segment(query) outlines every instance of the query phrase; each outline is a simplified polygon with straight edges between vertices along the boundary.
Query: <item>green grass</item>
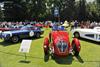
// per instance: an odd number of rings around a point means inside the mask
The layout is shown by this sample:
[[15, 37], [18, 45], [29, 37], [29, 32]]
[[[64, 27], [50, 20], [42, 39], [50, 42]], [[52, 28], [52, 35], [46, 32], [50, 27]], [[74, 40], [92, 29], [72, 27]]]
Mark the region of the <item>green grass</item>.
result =
[[[100, 67], [100, 43], [98, 46], [98, 44], [94, 42], [95, 43], [91, 43], [91, 41], [87, 42], [89, 41], [82, 39], [80, 40], [81, 44], [81, 49], [80, 56], [77, 58], [73, 56], [69, 55], [68, 57], [62, 59], [58, 59], [54, 60], [50, 58], [52, 57], [49, 57], [49, 59], [46, 63], [44, 60], [43, 45], [43, 43], [44, 37], [48, 36], [48, 34], [50, 31], [50, 29], [45, 29], [45, 31], [41, 38], [37, 39], [33, 39], [32, 42], [31, 46], [30, 51], [31, 52], [27, 53], [27, 61], [31, 61], [28, 63], [26, 63], [20, 62], [24, 60], [24, 58], [25, 58], [23, 53], [18, 52], [20, 47], [20, 43], [14, 44], [6, 42], [2, 42], [4, 41], [0, 40], [0, 67]], [[72, 40], [72, 35], [70, 31], [69, 33], [71, 38], [70, 41]], [[59, 61], [60, 63], [57, 62]], [[69, 29], [68, 30], [69, 32]]]

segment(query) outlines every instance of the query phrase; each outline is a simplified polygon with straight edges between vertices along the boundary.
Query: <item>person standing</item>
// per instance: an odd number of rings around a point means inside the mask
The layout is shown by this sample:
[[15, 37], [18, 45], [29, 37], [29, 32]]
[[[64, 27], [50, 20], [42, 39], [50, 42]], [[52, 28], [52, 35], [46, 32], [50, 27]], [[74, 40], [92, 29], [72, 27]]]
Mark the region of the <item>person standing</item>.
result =
[[78, 21], [76, 19], [74, 23], [74, 28], [77, 28], [78, 26]]

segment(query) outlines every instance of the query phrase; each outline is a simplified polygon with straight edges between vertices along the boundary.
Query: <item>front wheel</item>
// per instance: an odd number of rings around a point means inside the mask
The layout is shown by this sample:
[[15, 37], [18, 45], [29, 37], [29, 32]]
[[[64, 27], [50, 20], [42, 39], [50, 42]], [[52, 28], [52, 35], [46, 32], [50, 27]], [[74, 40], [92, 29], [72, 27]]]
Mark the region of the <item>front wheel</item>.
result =
[[11, 40], [13, 43], [17, 43], [19, 41], [19, 37], [17, 36], [13, 36], [11, 39]]
[[48, 55], [49, 55], [49, 48], [47, 47], [46, 51], [44, 48], [44, 52], [45, 56]]
[[74, 55], [77, 56], [79, 55], [79, 52], [77, 50]]
[[39, 38], [40, 37], [40, 33], [36, 33], [36, 37]]
[[55, 56], [52, 52], [51, 57], [53, 59], [55, 59]]
[[75, 32], [74, 35], [75, 38], [79, 38], [80, 36], [81, 35], [77, 32]]

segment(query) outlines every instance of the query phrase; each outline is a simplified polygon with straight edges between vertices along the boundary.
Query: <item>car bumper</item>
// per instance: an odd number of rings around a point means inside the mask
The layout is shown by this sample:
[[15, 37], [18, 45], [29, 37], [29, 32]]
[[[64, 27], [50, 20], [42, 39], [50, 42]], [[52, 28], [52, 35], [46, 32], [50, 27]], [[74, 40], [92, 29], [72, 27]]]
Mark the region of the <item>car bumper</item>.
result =
[[11, 39], [10, 38], [10, 37], [0, 34], [0, 39], [7, 40]]

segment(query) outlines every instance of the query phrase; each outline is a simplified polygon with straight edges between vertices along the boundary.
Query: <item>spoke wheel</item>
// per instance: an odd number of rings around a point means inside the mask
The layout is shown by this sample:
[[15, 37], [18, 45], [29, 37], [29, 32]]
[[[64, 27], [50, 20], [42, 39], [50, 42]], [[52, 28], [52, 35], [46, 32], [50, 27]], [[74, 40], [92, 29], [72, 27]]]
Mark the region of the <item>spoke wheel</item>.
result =
[[77, 31], [75, 34], [74, 32], [74, 37], [79, 38], [80, 36], [80, 35]]
[[17, 43], [19, 41], [19, 37], [17, 36], [13, 36], [12, 38], [12, 42], [15, 43]]
[[36, 37], [39, 38], [40, 37], [40, 33], [36, 33]]

